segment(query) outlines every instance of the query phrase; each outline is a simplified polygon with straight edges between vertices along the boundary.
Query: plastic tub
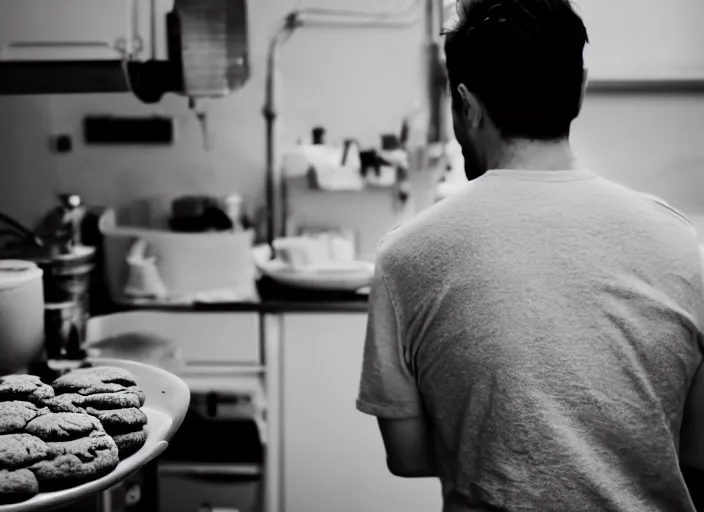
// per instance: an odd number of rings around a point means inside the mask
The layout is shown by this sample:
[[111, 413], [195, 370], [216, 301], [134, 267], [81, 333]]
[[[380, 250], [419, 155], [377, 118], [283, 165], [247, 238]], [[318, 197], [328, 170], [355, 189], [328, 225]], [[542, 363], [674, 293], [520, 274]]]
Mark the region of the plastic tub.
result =
[[177, 233], [158, 228], [124, 225], [118, 225], [116, 210], [108, 210], [101, 216], [99, 227], [104, 239], [104, 263], [106, 283], [112, 299], [119, 303], [130, 303], [132, 298], [125, 296], [124, 290], [128, 274], [126, 256], [137, 240], [144, 240], [147, 244], [147, 256], [155, 256], [158, 273], [170, 297], [180, 297], [226, 289], [251, 300], [257, 297], [255, 282], [256, 270], [252, 253], [254, 235], [253, 231], [231, 232]]

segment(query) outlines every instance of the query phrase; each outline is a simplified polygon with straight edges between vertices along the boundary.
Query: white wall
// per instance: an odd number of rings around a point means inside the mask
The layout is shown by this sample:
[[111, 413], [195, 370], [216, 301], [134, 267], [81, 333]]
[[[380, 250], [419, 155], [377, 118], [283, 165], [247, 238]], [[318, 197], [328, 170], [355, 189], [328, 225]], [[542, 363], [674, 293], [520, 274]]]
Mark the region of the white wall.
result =
[[[173, 195], [190, 192], [243, 192], [250, 200], [260, 200], [264, 185], [264, 122], [261, 113], [264, 102], [264, 67], [268, 38], [279, 19], [300, 2], [293, 0], [249, 0], [252, 77], [247, 85], [228, 98], [212, 103], [210, 116], [211, 152], [205, 153], [199, 126], [186, 107], [186, 99], [172, 96], [157, 106], [144, 106], [128, 94], [13, 97], [0, 97], [0, 209], [26, 222], [31, 222], [52, 205], [56, 192], [71, 191], [84, 195], [89, 202], [111, 204], [153, 194]], [[284, 48], [281, 55], [282, 103], [280, 111], [284, 140], [294, 141], [301, 136], [308, 137], [312, 127], [319, 124], [328, 127], [329, 138], [355, 137], [365, 144], [375, 143], [382, 132], [399, 132], [402, 118], [423, 95], [423, 24], [416, 27], [397, 31], [359, 30], [336, 32], [321, 29], [299, 30]], [[168, 148], [122, 148], [86, 147], [81, 142], [81, 122], [84, 114], [146, 114], [157, 113], [175, 115], [178, 121], [178, 143]], [[49, 152], [49, 137], [57, 132], [74, 135], [75, 148], [72, 154], [56, 155]], [[354, 0], [354, 9], [379, 9], [399, 4], [393, 0]], [[306, 5], [350, 8], [350, 0], [310, 0]]]
[[[169, 97], [159, 106], [144, 106], [127, 94], [29, 97], [0, 97], [0, 210], [31, 223], [53, 203], [56, 192], [71, 191], [84, 195], [90, 203], [112, 204], [154, 194], [173, 195], [188, 192], [243, 192], [250, 201], [261, 201], [264, 181], [264, 124], [261, 112], [264, 99], [264, 62], [267, 37], [276, 21], [297, 3], [293, 0], [249, 1], [253, 76], [245, 87], [228, 98], [213, 104], [210, 116], [211, 153], [204, 152], [198, 125], [185, 107], [184, 98]], [[286, 141], [307, 135], [311, 127], [319, 123], [329, 128], [330, 138], [357, 137], [364, 143], [374, 143], [382, 132], [397, 131], [402, 117], [423, 97], [423, 26], [408, 30], [388, 32], [373, 31], [336, 33], [319, 30], [298, 32], [281, 53], [285, 95], [281, 111]], [[575, 124], [574, 138], [577, 150], [596, 172], [661, 196], [687, 212], [704, 217], [704, 198], [700, 198], [704, 183], [704, 96], [658, 95], [593, 95], [587, 99], [582, 117]], [[125, 114], [156, 113], [175, 115], [178, 121], [178, 143], [168, 148], [107, 148], [82, 146], [80, 129], [82, 116], [97, 113]], [[59, 133], [72, 133], [76, 145], [72, 154], [54, 155], [49, 150], [49, 136]], [[326, 6], [384, 7], [379, 1], [371, 0], [319, 0]]]
[[656, 194], [687, 213], [694, 222], [701, 225], [700, 232], [704, 235], [704, 174], [704, 95], [644, 95], [616, 95], [608, 96], [596, 95], [587, 98], [581, 117], [575, 122], [573, 136], [575, 148], [584, 161], [596, 172], [636, 189]]

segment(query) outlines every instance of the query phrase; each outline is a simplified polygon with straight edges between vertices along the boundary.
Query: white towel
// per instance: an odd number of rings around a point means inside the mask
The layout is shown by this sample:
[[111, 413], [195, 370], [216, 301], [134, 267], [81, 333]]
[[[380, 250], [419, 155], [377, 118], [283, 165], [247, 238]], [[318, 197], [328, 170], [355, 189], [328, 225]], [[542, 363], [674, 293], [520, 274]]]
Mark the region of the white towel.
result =
[[123, 291], [126, 297], [135, 298], [165, 299], [168, 293], [163, 281], [159, 274], [156, 263], [156, 257], [153, 256], [149, 257], [146, 256], [148, 245], [146, 241], [142, 239], [138, 239], [131, 247], [127, 254], [126, 261], [128, 269], [127, 280]]

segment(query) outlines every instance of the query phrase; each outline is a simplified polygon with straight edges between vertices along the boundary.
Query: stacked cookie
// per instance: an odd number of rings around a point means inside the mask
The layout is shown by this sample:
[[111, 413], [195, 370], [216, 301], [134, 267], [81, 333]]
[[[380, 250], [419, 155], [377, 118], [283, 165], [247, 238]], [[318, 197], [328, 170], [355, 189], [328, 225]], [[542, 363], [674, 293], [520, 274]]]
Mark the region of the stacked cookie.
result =
[[143, 392], [138, 388], [133, 376], [128, 372], [118, 368], [106, 367], [97, 367], [77, 370], [61, 377], [52, 383], [56, 397], [46, 399], [42, 402], [53, 412], [86, 413], [98, 420], [104, 429], [114, 440], [119, 450], [119, 458], [123, 459], [133, 454], [143, 446], [147, 437], [145, 427], [147, 418], [140, 408], [144, 405], [145, 397]]
[[39, 439], [29, 434], [9, 434], [0, 436], [0, 504], [12, 503], [27, 500], [39, 492], [39, 484], [37, 478], [30, 468], [34, 463], [44, 460], [47, 456], [49, 447]]
[[41, 401], [54, 395], [53, 388], [42, 383], [37, 377], [23, 375], [0, 378], [0, 504], [11, 503], [27, 499], [38, 493], [39, 485], [36, 477], [29, 467], [47, 457], [49, 448], [44, 442], [34, 436], [24, 433], [27, 424], [39, 416], [48, 413], [48, 409], [37, 406]]
[[53, 389], [45, 385], [36, 377], [22, 376], [0, 378], [0, 504], [10, 503], [27, 499], [38, 493], [39, 485], [37, 479], [29, 468], [35, 463], [45, 459], [48, 454], [48, 446], [39, 439], [23, 432], [27, 424], [40, 415], [48, 413], [48, 409], [39, 407], [28, 400], [40, 403], [42, 399], [53, 396]]
[[27, 375], [13, 375], [0, 378], [0, 502], [14, 502], [26, 500], [41, 491], [49, 491], [69, 488], [101, 477], [113, 471], [119, 462], [117, 446], [96, 418], [86, 413], [52, 413], [44, 404], [54, 399], [55, 393], [52, 387], [41, 382], [38, 377]]
[[41, 491], [50, 491], [68, 488], [105, 476], [115, 469], [119, 461], [117, 446], [111, 437], [107, 434], [99, 421], [88, 414], [74, 413], [48, 413], [39, 416], [28, 423], [25, 429], [26, 433], [43, 442], [47, 447], [47, 457], [34, 463], [29, 469], [36, 476]]
[[140, 409], [146, 399], [130, 373], [117, 368], [98, 367], [74, 371], [56, 380], [51, 386], [43, 383], [38, 377], [27, 375], [14, 375], [0, 378], [0, 504], [23, 501], [41, 492], [65, 489], [102, 477], [114, 470], [120, 460], [136, 452], [146, 441], [146, 417]]

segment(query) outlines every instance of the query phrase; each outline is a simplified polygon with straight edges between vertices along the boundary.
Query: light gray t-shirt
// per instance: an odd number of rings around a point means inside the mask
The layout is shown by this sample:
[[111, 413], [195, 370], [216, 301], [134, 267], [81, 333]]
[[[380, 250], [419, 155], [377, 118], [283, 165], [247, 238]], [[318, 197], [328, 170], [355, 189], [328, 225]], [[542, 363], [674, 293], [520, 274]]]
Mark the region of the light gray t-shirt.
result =
[[410, 418], [426, 413], [434, 431], [436, 455], [447, 511], [624, 512], [694, 512], [678, 463], [679, 434], [687, 391], [702, 361], [702, 335], [704, 324], [704, 290], [699, 245], [694, 227], [681, 214], [657, 198], [631, 190], [588, 171], [531, 171], [493, 170], [474, 182], [472, 187], [432, 207], [381, 241], [370, 306], [370, 315], [358, 409], [382, 418]]

